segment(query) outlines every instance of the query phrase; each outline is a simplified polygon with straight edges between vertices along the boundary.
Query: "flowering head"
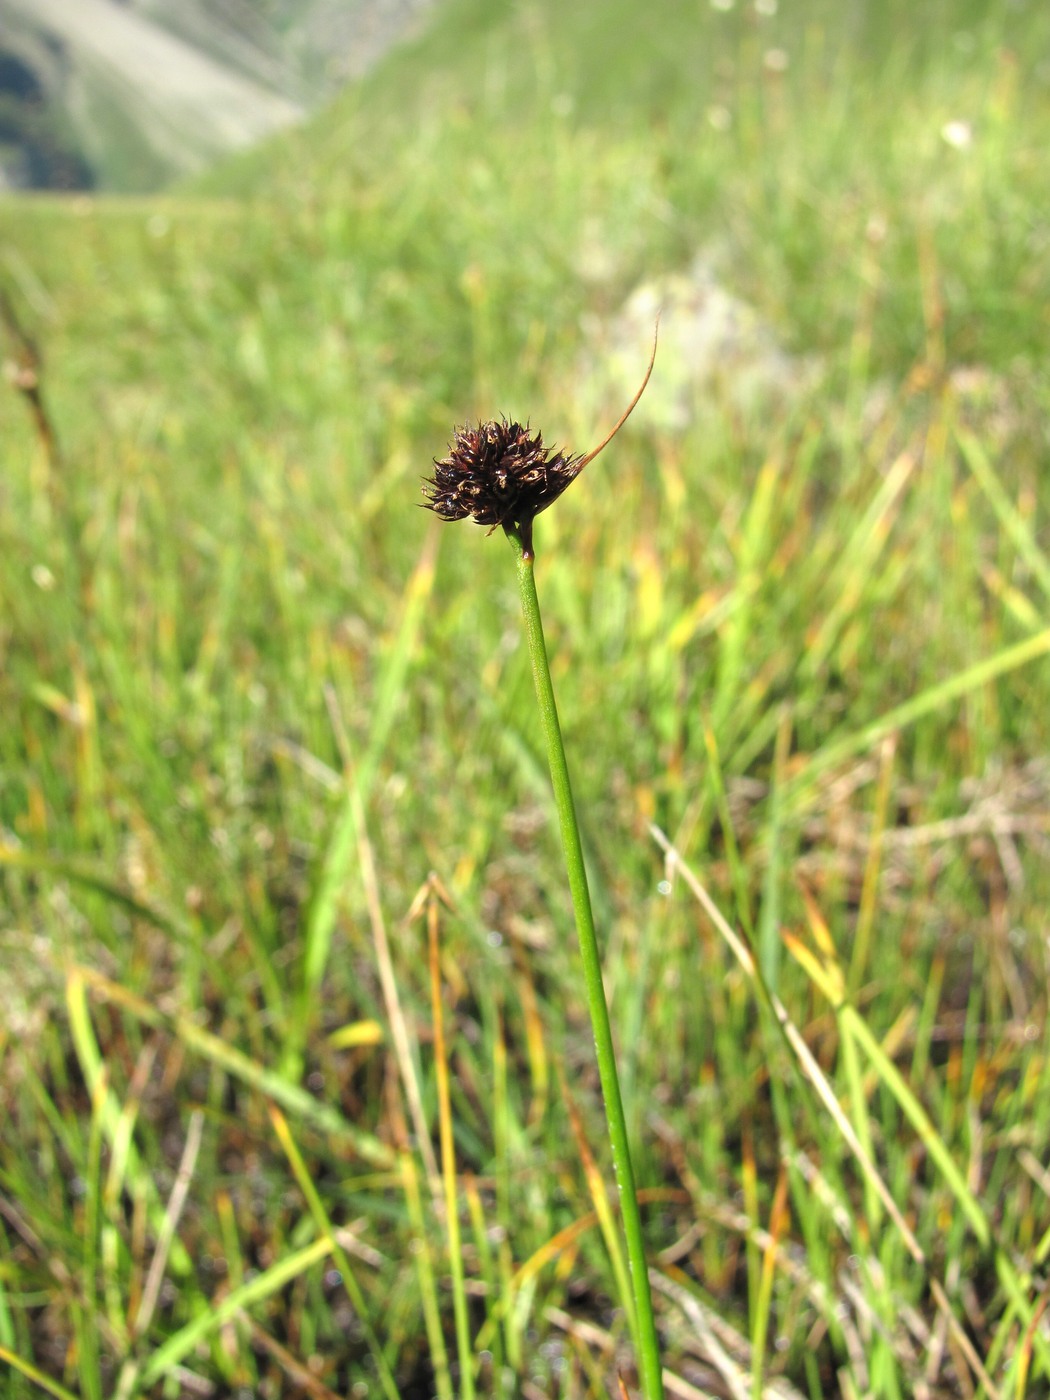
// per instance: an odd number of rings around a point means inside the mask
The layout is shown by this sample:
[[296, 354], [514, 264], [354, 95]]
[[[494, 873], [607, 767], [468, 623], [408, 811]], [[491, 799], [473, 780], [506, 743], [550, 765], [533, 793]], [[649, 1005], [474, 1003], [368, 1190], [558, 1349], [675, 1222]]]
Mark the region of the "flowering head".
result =
[[532, 526], [535, 516], [552, 504], [619, 431], [642, 395], [652, 371], [656, 350], [656, 338], [643, 384], [618, 422], [601, 444], [587, 455], [573, 455], [544, 446], [541, 434], [532, 432], [529, 425], [501, 419], [456, 428], [447, 456], [434, 461], [434, 475], [423, 480], [424, 505], [448, 522], [469, 518], [493, 531], [501, 525], [507, 534], [519, 541], [525, 557], [532, 556]]
[[508, 534], [518, 534], [525, 543], [530, 539], [533, 518], [560, 496], [582, 468], [583, 456], [571, 456], [544, 446], [541, 435], [520, 424], [503, 419], [456, 428], [448, 456], [435, 460], [434, 477], [424, 480], [425, 505], [447, 522], [469, 517], [493, 530], [502, 525]]

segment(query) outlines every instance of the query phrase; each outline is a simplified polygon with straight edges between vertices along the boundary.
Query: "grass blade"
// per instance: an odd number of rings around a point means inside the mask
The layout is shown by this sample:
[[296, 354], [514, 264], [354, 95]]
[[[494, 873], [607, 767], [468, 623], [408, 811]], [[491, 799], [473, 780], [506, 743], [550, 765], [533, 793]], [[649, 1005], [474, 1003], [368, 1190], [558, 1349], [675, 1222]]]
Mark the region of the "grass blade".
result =
[[400, 703], [412, 655], [416, 645], [425, 607], [433, 587], [438, 537], [436, 528], [430, 529], [414, 569], [406, 586], [402, 610], [394, 642], [380, 673], [368, 745], [356, 774], [347, 781], [346, 795], [335, 822], [324, 857], [318, 882], [307, 916], [302, 959], [302, 982], [295, 1022], [289, 1033], [282, 1068], [288, 1080], [299, 1079], [303, 1049], [329, 958], [339, 902], [349, 878], [356, 842], [358, 809], [366, 807], [378, 765]]
[[[350, 1144], [363, 1159], [377, 1166], [392, 1167], [394, 1154], [373, 1136], [347, 1121], [339, 1112], [278, 1073], [267, 1068], [186, 1017], [168, 1014], [89, 968], [76, 968], [74, 974], [81, 986], [89, 985], [108, 1000], [123, 1007], [143, 1023], [171, 1031], [190, 1048], [236, 1078], [265, 1095], [317, 1130]], [[85, 1044], [85, 1054], [92, 1054]]]
[[853, 733], [832, 741], [812, 756], [801, 772], [786, 785], [785, 800], [791, 802], [796, 810], [805, 806], [811, 798], [813, 785], [820, 776], [849, 759], [871, 748], [881, 740], [985, 684], [1050, 653], [1050, 627], [1037, 634], [983, 659], [967, 669], [932, 686]]
[[375, 1362], [383, 1390], [389, 1400], [398, 1400], [397, 1386], [372, 1323], [364, 1295], [348, 1255], [340, 1244], [323, 1203], [285, 1117], [275, 1105], [269, 1103], [268, 1110], [274, 1130], [320, 1232], [333, 1240], [332, 1254], [341, 1275], [344, 1288], [361, 1324], [369, 1350]]
[[0, 1345], [0, 1361], [4, 1362], [57, 1400], [83, 1400], [55, 1380], [5, 1346]]
[[300, 1250], [280, 1260], [262, 1273], [231, 1292], [218, 1304], [201, 1312], [164, 1342], [143, 1366], [139, 1379], [139, 1389], [147, 1389], [158, 1381], [192, 1351], [197, 1344], [240, 1312], [276, 1293], [316, 1263], [330, 1255], [334, 1241], [327, 1234]]

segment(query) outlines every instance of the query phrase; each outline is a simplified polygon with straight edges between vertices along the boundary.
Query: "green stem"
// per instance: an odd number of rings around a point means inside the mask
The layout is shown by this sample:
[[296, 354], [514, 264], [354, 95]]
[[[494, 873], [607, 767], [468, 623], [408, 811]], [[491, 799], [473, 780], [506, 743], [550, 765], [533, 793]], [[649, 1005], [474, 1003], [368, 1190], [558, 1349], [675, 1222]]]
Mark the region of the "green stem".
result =
[[587, 996], [629, 1260], [636, 1318], [636, 1345], [645, 1400], [663, 1400], [661, 1364], [637, 1196], [594, 922], [576, 814], [552, 683], [535, 584], [531, 539], [510, 533], [517, 555], [521, 602], [535, 685], [544, 729], [563, 848], [578, 933]]

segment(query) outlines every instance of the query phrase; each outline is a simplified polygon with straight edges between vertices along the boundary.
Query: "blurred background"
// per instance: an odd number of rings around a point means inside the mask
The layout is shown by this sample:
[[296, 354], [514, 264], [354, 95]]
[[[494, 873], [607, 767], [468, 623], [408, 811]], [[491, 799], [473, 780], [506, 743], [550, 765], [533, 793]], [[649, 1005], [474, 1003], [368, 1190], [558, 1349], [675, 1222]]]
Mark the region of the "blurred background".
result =
[[[1050, 201], [1050, 11], [1035, 0], [650, 0], [395, 3], [0, 0], [0, 957], [0, 1388], [14, 1396], [470, 1394], [581, 1397], [635, 1389], [629, 1314], [604, 1191], [612, 1186], [575, 947], [507, 541], [420, 511], [420, 483], [457, 424], [508, 414], [577, 453], [598, 443], [639, 384], [661, 313], [655, 375], [631, 423], [536, 528], [537, 578], [594, 889], [672, 1395], [1040, 1396], [1050, 1376], [1044, 1272], [1050, 1249], [1048, 1033]], [[454, 1136], [462, 1279], [452, 1269], [436, 1154], [442, 1124]], [[740, 963], [698, 887], [754, 956]], [[793, 1033], [779, 1029], [761, 987], [777, 996]], [[435, 983], [448, 1047], [435, 1044]]]
[[299, 0], [206, 4], [193, 0], [174, 7], [149, 0], [5, 0], [0, 7], [0, 169], [3, 187], [19, 189], [95, 189], [147, 192], [207, 167], [226, 154], [250, 145], [323, 105], [347, 80], [363, 73], [391, 46], [417, 30], [427, 0]]

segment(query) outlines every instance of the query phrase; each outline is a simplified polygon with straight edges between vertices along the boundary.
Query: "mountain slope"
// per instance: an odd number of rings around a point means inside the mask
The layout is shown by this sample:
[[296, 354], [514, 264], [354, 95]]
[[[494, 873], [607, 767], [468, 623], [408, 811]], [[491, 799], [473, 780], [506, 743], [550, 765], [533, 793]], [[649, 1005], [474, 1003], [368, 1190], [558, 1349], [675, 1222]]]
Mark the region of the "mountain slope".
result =
[[[143, 0], [135, 6], [112, 0], [0, 0], [0, 61], [0, 83], [8, 157], [0, 156], [0, 185], [53, 183], [147, 190], [208, 167], [218, 156], [243, 148], [296, 121], [349, 74], [361, 72], [402, 33], [424, 7], [423, 0], [336, 5], [316, 3], [264, 12], [243, 4], [162, 6]], [[34, 159], [32, 153], [49, 139], [52, 146], [79, 151], [81, 162]]]

